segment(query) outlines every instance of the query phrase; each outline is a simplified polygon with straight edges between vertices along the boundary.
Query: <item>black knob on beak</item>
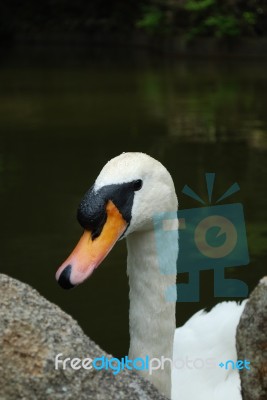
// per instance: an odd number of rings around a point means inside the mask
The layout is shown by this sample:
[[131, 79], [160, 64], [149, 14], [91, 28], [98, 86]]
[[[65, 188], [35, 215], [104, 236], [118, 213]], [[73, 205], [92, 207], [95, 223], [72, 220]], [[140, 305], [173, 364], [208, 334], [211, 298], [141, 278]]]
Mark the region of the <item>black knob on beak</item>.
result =
[[69, 265], [68, 266], [64, 268], [64, 269], [61, 273], [58, 280], [58, 284], [64, 289], [70, 289], [76, 286], [72, 284], [70, 280], [71, 271], [72, 267], [73, 266]]

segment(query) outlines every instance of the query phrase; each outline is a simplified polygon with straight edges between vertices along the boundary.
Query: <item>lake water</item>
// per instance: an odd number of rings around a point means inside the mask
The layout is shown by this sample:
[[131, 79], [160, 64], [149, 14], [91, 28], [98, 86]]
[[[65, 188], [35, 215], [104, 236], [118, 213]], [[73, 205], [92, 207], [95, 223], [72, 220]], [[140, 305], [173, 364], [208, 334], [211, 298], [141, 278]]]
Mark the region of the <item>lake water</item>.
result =
[[[160, 160], [170, 170], [175, 183], [181, 209], [199, 207], [198, 203], [182, 194], [182, 188], [186, 183], [207, 201], [205, 172], [216, 172], [213, 198], [217, 199], [236, 181], [242, 190], [225, 201], [243, 203], [246, 223], [250, 258], [249, 266], [225, 269], [227, 278], [238, 278], [246, 282], [251, 290], [266, 273], [267, 231], [266, 183], [267, 177], [267, 65], [260, 61], [236, 60], [168, 60], [161, 55], [127, 52], [121, 49], [33, 48], [14, 49], [2, 54], [0, 65], [0, 181], [1, 203], [1, 271], [30, 284], [48, 299], [57, 304], [77, 319], [86, 333], [107, 351], [119, 356], [127, 354], [129, 342], [128, 327], [128, 284], [126, 274], [126, 243], [120, 242], [90, 279], [74, 291], [62, 291], [53, 279], [57, 268], [73, 248], [82, 232], [76, 220], [76, 209], [83, 194], [91, 186], [103, 165], [111, 158], [125, 151], [143, 151]], [[224, 298], [213, 298], [213, 271], [205, 271], [200, 274], [200, 288], [201, 298], [199, 303], [178, 303], [177, 308], [177, 325], [183, 323], [194, 312], [204, 307], [210, 307]]]

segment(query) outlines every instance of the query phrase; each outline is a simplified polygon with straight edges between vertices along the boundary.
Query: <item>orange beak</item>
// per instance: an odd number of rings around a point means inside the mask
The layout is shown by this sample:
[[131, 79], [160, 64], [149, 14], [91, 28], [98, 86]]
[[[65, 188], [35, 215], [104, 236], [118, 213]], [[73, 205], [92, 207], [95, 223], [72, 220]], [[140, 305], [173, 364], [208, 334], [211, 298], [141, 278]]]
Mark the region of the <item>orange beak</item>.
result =
[[80, 240], [74, 250], [66, 260], [59, 268], [56, 274], [56, 278], [58, 282], [63, 288], [68, 289], [73, 287], [81, 283], [93, 273], [93, 272], [104, 259], [127, 228], [127, 223], [122, 216], [118, 209], [110, 199], [106, 206], [107, 218], [100, 235], [92, 241], [92, 239], [90, 231], [85, 230]]

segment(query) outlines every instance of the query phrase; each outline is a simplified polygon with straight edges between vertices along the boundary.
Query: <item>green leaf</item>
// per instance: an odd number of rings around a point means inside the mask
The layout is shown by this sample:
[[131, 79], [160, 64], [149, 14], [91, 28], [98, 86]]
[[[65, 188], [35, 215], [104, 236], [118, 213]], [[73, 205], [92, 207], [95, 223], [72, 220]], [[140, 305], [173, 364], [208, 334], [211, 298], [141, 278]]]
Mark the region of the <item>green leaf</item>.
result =
[[256, 22], [256, 15], [251, 12], [244, 12], [243, 15], [242, 15], [245, 22], [250, 25], [254, 25]]
[[158, 28], [161, 23], [163, 18], [163, 14], [162, 11], [155, 7], [150, 7], [145, 10], [144, 13], [143, 17], [138, 21], [137, 20], [136, 26], [140, 28], [144, 28], [150, 31], [154, 31], [157, 27]]
[[186, 10], [196, 12], [203, 10], [204, 10], [215, 4], [215, 0], [199, 0], [201, 1], [193, 0], [189, 0], [185, 3], [184, 7]]

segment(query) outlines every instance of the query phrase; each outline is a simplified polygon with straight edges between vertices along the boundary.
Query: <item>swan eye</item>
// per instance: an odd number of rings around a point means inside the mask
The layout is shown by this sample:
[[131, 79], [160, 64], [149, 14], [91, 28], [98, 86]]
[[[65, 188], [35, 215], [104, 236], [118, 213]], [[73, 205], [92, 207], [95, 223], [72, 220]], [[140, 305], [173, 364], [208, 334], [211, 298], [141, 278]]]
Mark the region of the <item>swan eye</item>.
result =
[[141, 189], [143, 184], [143, 181], [141, 179], [137, 179], [139, 180], [134, 181], [133, 186], [134, 191], [137, 191]]

